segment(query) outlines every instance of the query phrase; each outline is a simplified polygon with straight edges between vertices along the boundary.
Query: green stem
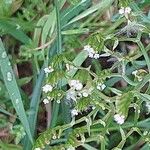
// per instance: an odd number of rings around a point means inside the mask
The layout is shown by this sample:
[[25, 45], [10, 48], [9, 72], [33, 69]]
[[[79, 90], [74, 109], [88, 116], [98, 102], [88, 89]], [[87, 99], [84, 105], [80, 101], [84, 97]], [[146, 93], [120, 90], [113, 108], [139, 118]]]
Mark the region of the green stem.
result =
[[[62, 52], [62, 44], [61, 29], [60, 18], [59, 5], [58, 0], [55, 0], [54, 2], [56, 10], [57, 25], [57, 54], [63, 53]], [[52, 128], [56, 126], [58, 115], [59, 111], [59, 107], [60, 107], [58, 103], [55, 101], [53, 104], [53, 108], [52, 115], [51, 126], [50, 124], [51, 128]], [[62, 81], [61, 80], [58, 84], [58, 88], [61, 88]], [[61, 68], [59, 69], [62, 69], [62, 65], [58, 66]]]

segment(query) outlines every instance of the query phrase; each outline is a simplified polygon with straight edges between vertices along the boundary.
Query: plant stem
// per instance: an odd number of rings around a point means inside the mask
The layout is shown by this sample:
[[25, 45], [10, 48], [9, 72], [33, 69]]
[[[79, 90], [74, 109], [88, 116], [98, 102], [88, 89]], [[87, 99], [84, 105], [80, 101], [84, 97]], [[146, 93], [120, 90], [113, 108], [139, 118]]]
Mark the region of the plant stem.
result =
[[[60, 18], [59, 5], [58, 0], [55, 0], [54, 2], [56, 10], [57, 25], [57, 54], [63, 53], [62, 52], [62, 44], [61, 29]], [[53, 108], [52, 115], [51, 126], [50, 124], [51, 128], [52, 128], [56, 126], [58, 114], [59, 112], [59, 105], [56, 101], [53, 103]], [[61, 88], [62, 81], [59, 81], [58, 86], [58, 88]], [[60, 64], [59, 69], [62, 69], [62, 65], [61, 66]]]

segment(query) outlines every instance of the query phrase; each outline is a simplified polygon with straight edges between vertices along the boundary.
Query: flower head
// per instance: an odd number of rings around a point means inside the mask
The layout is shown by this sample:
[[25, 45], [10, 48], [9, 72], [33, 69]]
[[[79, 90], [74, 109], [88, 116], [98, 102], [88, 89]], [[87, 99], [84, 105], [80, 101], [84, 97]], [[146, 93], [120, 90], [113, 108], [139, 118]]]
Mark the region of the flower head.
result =
[[125, 116], [119, 114], [115, 114], [114, 116], [114, 120], [119, 124], [120, 124], [120, 125], [124, 123], [125, 119]]
[[120, 11], [119, 9], [119, 14], [124, 15], [128, 20], [128, 16], [131, 12], [131, 8], [129, 7], [121, 7]]
[[99, 53], [95, 51], [90, 45], [86, 45], [85, 47], [84, 45], [84, 51], [87, 51], [88, 52], [88, 56], [91, 58], [97, 59], [101, 56], [98, 54]]
[[46, 85], [42, 87], [43, 91], [43, 92], [47, 93], [52, 91], [53, 88], [50, 84], [46, 84]]
[[83, 97], [88, 97], [89, 94], [86, 92], [84, 92], [82, 93]]
[[44, 104], [48, 104], [49, 102], [49, 100], [45, 98], [43, 101]]
[[79, 89], [80, 91], [83, 87], [82, 83], [78, 80], [71, 80], [69, 83], [70, 87], [78, 91]]
[[97, 89], [101, 91], [105, 89], [106, 87], [106, 85], [101, 83], [98, 83], [97, 85]]
[[46, 68], [44, 68], [44, 72], [47, 74], [48, 74], [54, 71], [54, 69], [50, 66]]
[[74, 109], [71, 110], [72, 117], [78, 115], [78, 110]]

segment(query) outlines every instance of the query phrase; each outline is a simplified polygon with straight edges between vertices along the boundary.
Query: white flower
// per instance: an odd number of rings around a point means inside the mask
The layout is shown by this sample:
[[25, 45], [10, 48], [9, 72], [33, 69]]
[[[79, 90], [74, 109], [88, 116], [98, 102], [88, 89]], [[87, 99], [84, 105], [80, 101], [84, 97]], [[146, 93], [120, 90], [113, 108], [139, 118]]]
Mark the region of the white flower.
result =
[[97, 59], [101, 56], [100, 55], [96, 53], [95, 55], [94, 53], [94, 58]]
[[70, 82], [69, 80], [69, 84], [72, 88], [73, 87], [79, 82], [76, 80], [71, 80]]
[[74, 109], [71, 110], [72, 117], [78, 115], [78, 110]]
[[54, 71], [54, 69], [50, 66], [46, 68], [44, 68], [44, 72], [47, 74], [48, 74]]
[[36, 148], [33, 150], [42, 150], [40, 148]]
[[114, 115], [114, 119], [117, 123], [121, 125], [122, 124], [123, 124], [125, 120], [125, 116], [119, 114], [115, 114], [117, 115]]
[[84, 48], [85, 51], [90, 51], [91, 47], [90, 45], [85, 45]]
[[119, 10], [119, 14], [124, 14], [125, 10], [124, 12], [124, 7], [121, 7]]
[[101, 91], [105, 89], [106, 87], [106, 85], [101, 83], [98, 83], [97, 88], [97, 89]]
[[43, 91], [43, 92], [47, 93], [52, 91], [53, 87], [51, 85], [47, 84], [46, 85], [42, 87]]
[[88, 97], [89, 94], [85, 91], [82, 93], [83, 97]]
[[120, 11], [119, 9], [119, 14], [124, 15], [128, 20], [128, 16], [131, 12], [131, 8], [129, 7], [121, 7]]
[[130, 14], [131, 12], [131, 8], [130, 7], [126, 7], [125, 9], [125, 13]]
[[44, 104], [48, 104], [49, 102], [49, 100], [45, 98], [43, 101]]
[[94, 50], [90, 45], [86, 45], [85, 47], [84, 45], [84, 50], [88, 52], [88, 56], [91, 58], [97, 59], [101, 56], [95, 51]]
[[69, 83], [70, 87], [77, 90], [81, 90], [83, 87], [82, 83], [78, 80], [71, 80]]
[[94, 56], [94, 54], [92, 53], [90, 53], [88, 54], [90, 58], [93, 58]]
[[75, 86], [76, 91], [77, 90], [81, 90], [83, 87], [82, 83], [77, 83]]

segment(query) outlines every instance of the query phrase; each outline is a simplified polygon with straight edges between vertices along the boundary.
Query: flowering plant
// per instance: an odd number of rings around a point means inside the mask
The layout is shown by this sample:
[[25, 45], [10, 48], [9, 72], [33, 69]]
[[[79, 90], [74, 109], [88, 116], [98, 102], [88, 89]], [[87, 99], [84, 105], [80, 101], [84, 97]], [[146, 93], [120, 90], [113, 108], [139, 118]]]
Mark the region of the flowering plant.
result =
[[[74, 149], [101, 150], [110, 149], [117, 150], [126, 149], [128, 150], [141, 148], [141, 150], [149, 149], [150, 141], [149, 119], [150, 107], [150, 60], [149, 56], [150, 44], [150, 27], [149, 29], [150, 19], [145, 2], [142, 2], [126, 0], [117, 2], [113, 0], [94, 1], [90, 0], [66, 0], [42, 1], [37, 4], [37, 0], [33, 1], [30, 8], [26, 8], [26, 2], [21, 2], [9, 1], [8, 8], [14, 8], [10, 15], [19, 10], [17, 14], [20, 20], [16, 23], [3, 19], [4, 24], [0, 23], [1, 32], [5, 35], [3, 42], [0, 41], [0, 52], [1, 56], [0, 60], [1, 72], [6, 87], [0, 84], [0, 98], [10, 99], [17, 114], [12, 114], [0, 108], [3, 113], [16, 119], [10, 119], [8, 130], [11, 126], [12, 141], [16, 144], [22, 144], [24, 150], [76, 150]], [[18, 80], [20, 74], [16, 71], [14, 75], [15, 67], [11, 67], [10, 59], [4, 47], [3, 43], [8, 43], [7, 34], [11, 34], [16, 39], [25, 44], [21, 46], [16, 44], [7, 47], [19, 47], [17, 60], [13, 58], [12, 62], [16, 62], [15, 66], [19, 63], [28, 62], [31, 66], [30, 77], [23, 79], [23, 81]], [[28, 87], [30, 94], [27, 95], [18, 85], [22, 87], [22, 83], [30, 83], [33, 85]], [[34, 25], [29, 29], [21, 24], [24, 20], [31, 22], [34, 20]], [[0, 140], [0, 149], [9, 149], [9, 144], [7, 148]], [[9, 106], [10, 101], [5, 101], [5, 108]], [[21, 30], [28, 30], [27, 35]], [[32, 41], [28, 36], [32, 36]], [[34, 32], [30, 31], [35, 28]], [[6, 29], [5, 25], [9, 26]], [[30, 68], [29, 65], [25, 68]], [[7, 88], [8, 93], [5, 93]], [[19, 74], [16, 81], [17, 74]]]

